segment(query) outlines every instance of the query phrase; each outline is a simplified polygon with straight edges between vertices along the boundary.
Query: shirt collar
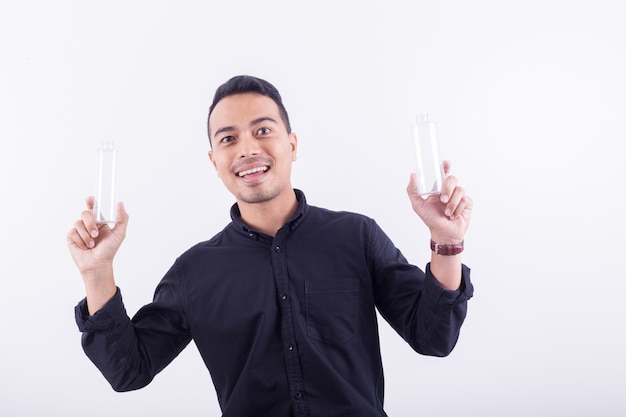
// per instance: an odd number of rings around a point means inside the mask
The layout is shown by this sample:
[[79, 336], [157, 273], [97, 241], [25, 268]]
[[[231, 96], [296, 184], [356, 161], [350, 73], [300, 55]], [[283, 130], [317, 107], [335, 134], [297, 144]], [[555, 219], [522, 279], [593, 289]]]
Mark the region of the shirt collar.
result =
[[[230, 213], [233, 224], [236, 230], [241, 233], [250, 238], [254, 238], [256, 239], [263, 234], [253, 229], [242, 220], [240, 211], [237, 202], [231, 208]], [[293, 216], [281, 229], [287, 227], [291, 230], [296, 228], [308, 210], [308, 205], [304, 193], [300, 190], [294, 189], [295, 194], [298, 202], [298, 206]]]

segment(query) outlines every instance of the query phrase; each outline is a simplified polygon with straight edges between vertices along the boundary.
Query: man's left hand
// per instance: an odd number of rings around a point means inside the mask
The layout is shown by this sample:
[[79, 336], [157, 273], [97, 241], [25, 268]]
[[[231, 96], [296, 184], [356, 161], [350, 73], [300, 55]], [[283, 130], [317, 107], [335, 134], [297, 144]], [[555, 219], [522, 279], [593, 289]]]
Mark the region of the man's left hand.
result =
[[444, 176], [441, 194], [428, 196], [428, 198], [422, 198], [418, 189], [416, 175], [411, 174], [407, 192], [414, 210], [430, 230], [432, 240], [440, 244], [455, 244], [462, 241], [469, 226], [473, 203], [471, 199], [465, 193], [463, 187], [459, 186], [456, 177], [450, 174], [450, 161], [443, 161]]

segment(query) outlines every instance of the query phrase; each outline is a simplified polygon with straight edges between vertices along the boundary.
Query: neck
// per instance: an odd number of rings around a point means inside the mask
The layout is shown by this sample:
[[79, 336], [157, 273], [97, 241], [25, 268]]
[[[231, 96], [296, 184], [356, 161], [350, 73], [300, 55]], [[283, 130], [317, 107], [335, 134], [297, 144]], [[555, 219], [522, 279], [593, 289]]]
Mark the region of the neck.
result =
[[242, 220], [252, 228], [270, 236], [274, 236], [277, 232], [294, 214], [298, 206], [298, 202], [293, 191], [280, 195], [268, 201], [260, 203], [248, 203], [241, 201], [237, 201]]

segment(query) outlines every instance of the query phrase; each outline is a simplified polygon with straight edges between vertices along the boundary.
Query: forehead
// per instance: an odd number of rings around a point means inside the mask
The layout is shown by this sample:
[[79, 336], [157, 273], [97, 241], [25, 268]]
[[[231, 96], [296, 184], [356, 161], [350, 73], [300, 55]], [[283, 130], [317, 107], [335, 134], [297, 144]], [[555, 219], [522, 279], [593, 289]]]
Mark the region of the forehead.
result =
[[212, 134], [219, 129], [226, 126], [233, 126], [246, 125], [252, 121], [262, 117], [270, 117], [279, 122], [281, 121], [280, 116], [280, 112], [276, 103], [269, 97], [256, 93], [242, 93], [225, 97], [218, 102], [214, 108], [209, 120], [210, 129]]

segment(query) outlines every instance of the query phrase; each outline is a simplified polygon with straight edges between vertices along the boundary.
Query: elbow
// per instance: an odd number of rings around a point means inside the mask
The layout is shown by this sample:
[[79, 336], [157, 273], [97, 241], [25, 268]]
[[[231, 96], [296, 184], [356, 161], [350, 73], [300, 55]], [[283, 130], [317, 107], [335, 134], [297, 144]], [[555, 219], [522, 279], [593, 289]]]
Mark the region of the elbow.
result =
[[111, 385], [112, 388], [114, 392], [120, 393], [132, 391], [134, 390], [128, 387], [115, 385]]
[[447, 338], [438, 338], [432, 336], [426, 340], [416, 344], [411, 344], [411, 347], [418, 353], [426, 356], [441, 357], [448, 357], [454, 349], [458, 340], [458, 333], [457, 335]]
[[452, 352], [454, 348], [455, 344], [451, 346], [447, 347], [444, 349], [434, 350], [432, 351], [427, 355], [437, 357], [441, 357], [441, 358], [449, 356]]
[[113, 390], [118, 393], [138, 390], [148, 385], [152, 381], [153, 377], [151, 376], [137, 374], [133, 372], [116, 372], [109, 374], [103, 374]]
[[131, 381], [115, 382], [109, 381], [110, 384], [113, 390], [118, 393], [128, 392], [138, 390], [148, 385], [150, 381], [144, 382]]
[[419, 350], [415, 350], [419, 353], [426, 356], [437, 357], [443, 358], [449, 356], [453, 350], [453, 348], [448, 348], [450, 349], [439, 349]]
[[121, 393], [133, 391], [134, 391], [139, 389], [143, 387], [135, 387], [124, 385], [111, 385], [112, 389], [117, 393]]

